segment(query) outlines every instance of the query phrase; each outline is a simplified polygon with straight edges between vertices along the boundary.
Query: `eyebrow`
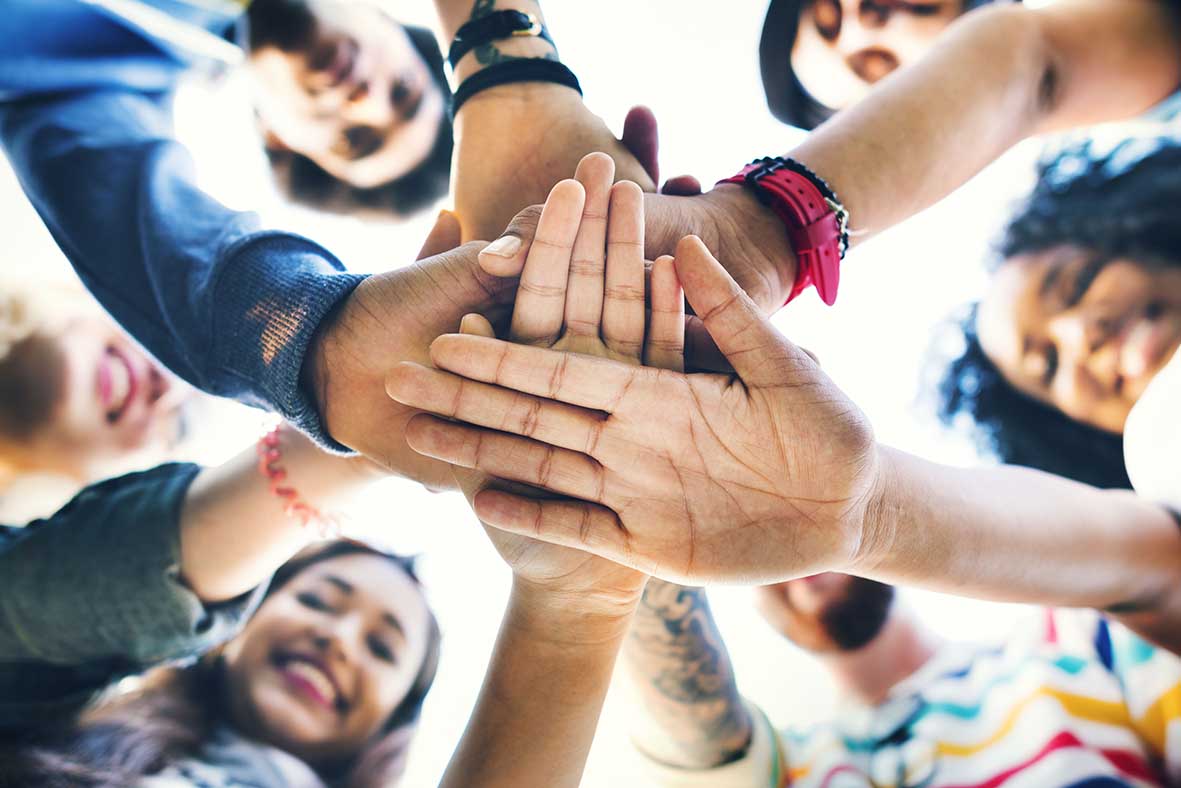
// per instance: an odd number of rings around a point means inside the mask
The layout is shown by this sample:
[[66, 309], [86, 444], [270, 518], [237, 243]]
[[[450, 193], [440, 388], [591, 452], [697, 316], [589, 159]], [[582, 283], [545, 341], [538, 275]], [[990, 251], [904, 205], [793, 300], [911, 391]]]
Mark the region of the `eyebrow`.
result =
[[324, 579], [328, 582], [336, 587], [343, 593], [350, 596], [354, 591], [354, 586], [336, 575], [325, 575]]
[[394, 629], [400, 634], [405, 635], [404, 629], [397, 618], [391, 613], [385, 612], [382, 617], [384, 622]]
[[1038, 290], [1039, 299], [1043, 299], [1051, 292], [1058, 281], [1061, 278], [1062, 272], [1065, 266], [1061, 265], [1053, 265], [1042, 280]]

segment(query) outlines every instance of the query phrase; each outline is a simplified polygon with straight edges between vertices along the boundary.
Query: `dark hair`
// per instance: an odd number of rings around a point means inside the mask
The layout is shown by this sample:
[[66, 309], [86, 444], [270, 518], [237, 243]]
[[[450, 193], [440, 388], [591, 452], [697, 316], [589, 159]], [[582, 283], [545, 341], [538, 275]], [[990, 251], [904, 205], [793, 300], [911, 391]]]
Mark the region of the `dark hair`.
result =
[[[294, 202], [335, 213], [381, 210], [400, 216], [406, 216], [429, 206], [448, 193], [453, 145], [453, 128], [449, 117], [444, 113], [434, 144], [425, 159], [409, 172], [388, 183], [373, 188], [358, 188], [336, 178], [307, 157], [293, 151], [267, 147], [266, 151], [277, 186], [284, 195]], [[272, 46], [286, 52], [297, 51], [309, 41], [315, 30], [316, 19], [305, 0], [256, 0], [249, 5], [247, 13], [249, 28], [246, 38], [251, 51]], [[425, 28], [402, 26], [416, 51], [426, 64], [434, 83], [446, 97], [450, 95], [443, 57], [433, 33]]]
[[52, 338], [38, 333], [33, 333], [10, 346], [0, 359], [0, 434], [16, 441], [26, 441], [49, 422], [59, 401], [64, 374], [65, 364], [60, 347]]
[[[1181, 225], [1177, 211], [1181, 201], [1181, 140], [1159, 137], [1131, 139], [1102, 154], [1091, 141], [1074, 144], [1039, 163], [1037, 186], [1009, 222], [997, 246], [994, 267], [1013, 257], [1068, 245], [1079, 247], [1102, 261], [1125, 257], [1147, 264], [1181, 266]], [[959, 324], [964, 340], [963, 352], [947, 368], [938, 386], [940, 419], [952, 425], [964, 414], [974, 422], [978, 441], [1005, 462], [1033, 467], [1100, 487], [1131, 488], [1123, 460], [1122, 437], [1071, 419], [1058, 409], [1024, 395], [1009, 384], [981, 347], [975, 328], [976, 309], [974, 304]]]
[[[188, 668], [164, 667], [146, 673], [139, 687], [81, 714], [74, 724], [33, 732], [27, 740], [0, 746], [0, 788], [35, 785], [47, 788], [126, 788], [143, 776], [159, 772], [172, 762], [196, 754], [213, 731], [219, 711], [217, 686], [224, 678], [220, 660], [212, 653]], [[382, 726], [379, 736], [351, 761], [320, 772], [329, 784], [353, 788], [393, 785], [405, 770], [409, 746], [426, 697], [438, 671], [441, 637], [436, 619], [430, 615], [428, 648], [412, 686]], [[330, 559], [357, 554], [383, 556], [399, 567], [417, 584], [413, 559], [379, 551], [358, 542], [339, 540], [298, 555], [277, 570], [265, 595], [269, 596], [310, 566]]]
[[[804, 130], [812, 130], [834, 115], [838, 109], [828, 107], [811, 95], [799, 80], [791, 63], [791, 54], [798, 34], [800, 13], [815, 0], [771, 0], [764, 23], [759, 46], [760, 68], [767, 104], [773, 115], [782, 122]], [[998, 0], [963, 0], [962, 13], [993, 3]]]

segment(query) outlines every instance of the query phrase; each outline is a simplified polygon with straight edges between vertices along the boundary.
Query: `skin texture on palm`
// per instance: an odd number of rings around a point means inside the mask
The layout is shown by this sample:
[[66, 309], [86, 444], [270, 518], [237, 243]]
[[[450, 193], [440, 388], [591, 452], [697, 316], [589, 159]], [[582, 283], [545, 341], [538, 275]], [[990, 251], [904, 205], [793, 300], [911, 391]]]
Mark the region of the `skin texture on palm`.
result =
[[688, 300], [735, 371], [734, 375], [683, 375], [473, 337], [443, 336], [432, 345], [433, 370], [414, 364], [401, 364], [391, 375], [386, 391], [401, 403], [479, 426], [468, 426], [425, 415], [412, 420], [406, 431], [410, 446], [426, 455], [548, 490], [565, 498], [545, 502], [489, 489], [476, 496], [476, 511], [487, 524], [591, 552], [675, 582], [769, 582], [848, 564], [861, 544], [861, 528], [878, 469], [876, 449], [868, 422], [807, 355], [778, 334], [697, 238], [686, 238], [678, 247], [675, 268]]

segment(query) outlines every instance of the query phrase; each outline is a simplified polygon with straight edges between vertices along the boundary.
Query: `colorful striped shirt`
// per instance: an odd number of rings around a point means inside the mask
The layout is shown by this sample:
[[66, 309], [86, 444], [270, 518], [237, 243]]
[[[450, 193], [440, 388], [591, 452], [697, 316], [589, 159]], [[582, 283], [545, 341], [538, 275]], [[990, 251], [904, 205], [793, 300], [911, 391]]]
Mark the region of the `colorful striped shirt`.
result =
[[788, 731], [777, 736], [761, 713], [757, 713], [754, 741], [743, 759], [716, 769], [697, 771], [672, 769], [651, 764], [651, 783], [669, 788], [708, 786], [715, 788], [984, 788], [1100, 788], [1181, 785], [1181, 661], [1091, 611], [1046, 611], [1044, 620], [996, 649], [948, 645], [913, 676], [895, 686], [886, 701], [876, 706], [846, 705], [829, 724], [805, 731]]

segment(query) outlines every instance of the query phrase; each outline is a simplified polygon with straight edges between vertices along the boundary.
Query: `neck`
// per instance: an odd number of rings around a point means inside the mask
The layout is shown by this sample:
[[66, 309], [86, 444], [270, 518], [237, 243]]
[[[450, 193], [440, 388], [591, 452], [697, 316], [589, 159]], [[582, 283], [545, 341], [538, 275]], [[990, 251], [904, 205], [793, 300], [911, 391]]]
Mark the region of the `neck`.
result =
[[920, 669], [934, 654], [941, 641], [936, 635], [920, 625], [907, 610], [899, 609], [892, 613], [880, 632], [869, 644], [855, 651], [829, 653], [822, 655], [822, 660], [842, 687], [860, 702], [875, 705], [883, 701], [894, 686]]

